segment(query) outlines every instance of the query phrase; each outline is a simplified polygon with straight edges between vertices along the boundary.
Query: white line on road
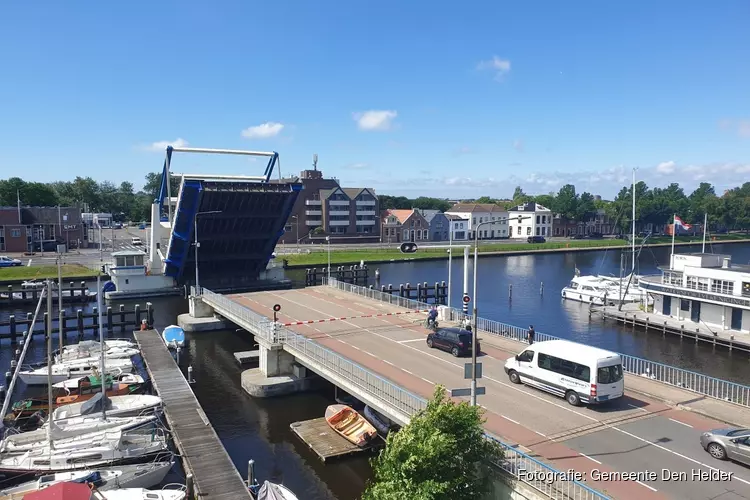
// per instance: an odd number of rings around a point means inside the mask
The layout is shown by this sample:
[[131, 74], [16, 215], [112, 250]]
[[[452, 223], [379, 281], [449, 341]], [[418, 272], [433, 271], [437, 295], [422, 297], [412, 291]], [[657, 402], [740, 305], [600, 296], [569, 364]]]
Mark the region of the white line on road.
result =
[[387, 360], [383, 359], [382, 361], [389, 365], [394, 366], [396, 366], [393, 363]]
[[538, 431], [533, 431], [537, 434], [543, 437], [547, 438], [547, 435], [544, 434]]
[[422, 377], [419, 377], [423, 380], [428, 383], [432, 385], [436, 385], [432, 381], [426, 378]]
[[677, 423], [690, 428], [693, 428], [693, 426], [691, 425], [680, 421], [672, 418], [669, 418], [670, 421]]
[[417, 338], [419, 339], [413, 339], [397, 341], [397, 342], [401, 344], [406, 343], [420, 342], [424, 342], [426, 340], [422, 338]]
[[648, 410], [645, 409], [639, 406], [634, 405], [629, 403], [627, 403], [627, 406], [640, 410], [644, 412], [649, 413]]
[[403, 371], [411, 375], [414, 375], [414, 373], [406, 369], [402, 368], [400, 369]]
[[579, 452], [579, 454], [583, 457], [588, 459], [596, 463], [601, 465], [603, 463], [585, 454]]
[[640, 481], [636, 480], [635, 482], [655, 492], [659, 491], [658, 490]]
[[512, 419], [506, 416], [501, 414], [500, 416], [505, 419], [509, 421], [518, 425], [522, 425], [517, 421]]

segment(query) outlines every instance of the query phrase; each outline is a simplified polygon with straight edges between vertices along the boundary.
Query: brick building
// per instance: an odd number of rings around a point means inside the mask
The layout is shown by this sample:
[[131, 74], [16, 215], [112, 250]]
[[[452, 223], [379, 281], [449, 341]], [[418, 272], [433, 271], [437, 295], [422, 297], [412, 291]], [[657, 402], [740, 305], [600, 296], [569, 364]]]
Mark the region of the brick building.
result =
[[0, 207], [0, 252], [11, 253], [19, 253], [35, 251], [54, 251], [57, 244], [65, 244], [69, 248], [87, 247], [87, 235], [81, 221], [81, 210], [76, 207], [21, 207], [19, 221], [19, 209], [15, 207]]
[[317, 242], [324, 241], [326, 236], [330, 236], [332, 241], [352, 243], [359, 242], [367, 243], [378, 242], [380, 238], [379, 209], [379, 202], [374, 190], [367, 188], [342, 188], [336, 178], [324, 178], [322, 172], [314, 165], [314, 169], [302, 171], [298, 181], [304, 185], [296, 201], [279, 242], [286, 244]]

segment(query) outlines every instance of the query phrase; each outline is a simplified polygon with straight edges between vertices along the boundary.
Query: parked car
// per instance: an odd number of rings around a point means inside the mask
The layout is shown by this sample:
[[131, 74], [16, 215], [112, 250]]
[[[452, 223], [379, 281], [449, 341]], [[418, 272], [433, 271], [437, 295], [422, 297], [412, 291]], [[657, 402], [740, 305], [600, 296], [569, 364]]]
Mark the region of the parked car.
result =
[[726, 428], [712, 430], [701, 434], [700, 439], [701, 446], [716, 459], [723, 460], [727, 459], [736, 461], [744, 464], [750, 466], [750, 429], [732, 428]]
[[574, 234], [576, 235], [571, 236], [571, 239], [578, 240], [584, 239], [584, 235], [578, 234]]
[[591, 239], [599, 239], [603, 238], [603, 234], [598, 232], [591, 232], [593, 233], [589, 233], [588, 237]]
[[[466, 330], [454, 327], [440, 328], [436, 331], [428, 334], [426, 342], [429, 348], [437, 348], [449, 352], [456, 357], [463, 355], [471, 355], [472, 333]], [[478, 355], [480, 351], [480, 342], [477, 340], [476, 350]]]
[[22, 266], [23, 264], [21, 260], [15, 259], [5, 256], [0, 256], [0, 267], [9, 267]]
[[545, 237], [541, 236], [529, 236], [527, 239], [527, 243], [545, 243], [546, 241]]
[[38, 242], [34, 242], [34, 251], [55, 252], [57, 251], [57, 241], [47, 241], [43, 242]]

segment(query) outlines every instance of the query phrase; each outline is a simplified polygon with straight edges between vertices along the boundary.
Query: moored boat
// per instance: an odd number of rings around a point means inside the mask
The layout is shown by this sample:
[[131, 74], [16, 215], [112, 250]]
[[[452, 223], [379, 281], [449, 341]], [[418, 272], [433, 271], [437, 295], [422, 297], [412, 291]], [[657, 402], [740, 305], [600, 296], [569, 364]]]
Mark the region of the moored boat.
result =
[[[52, 364], [52, 382], [53, 384], [73, 378], [80, 378], [94, 373], [100, 369], [100, 357], [92, 357], [59, 363]], [[28, 385], [47, 385], [48, 381], [48, 370], [47, 366], [40, 366], [20, 371], [18, 375], [21, 381]], [[108, 360], [106, 368], [107, 373], [115, 373], [132, 372], [134, 367], [131, 359], [127, 358], [117, 358]]]
[[106, 411], [106, 415], [114, 417], [122, 417], [142, 415], [159, 411], [162, 405], [162, 401], [160, 397], [152, 395], [140, 395], [132, 394], [128, 395], [103, 398], [101, 394], [96, 394], [92, 399], [79, 403], [74, 403], [62, 406], [53, 411], [53, 420], [77, 417], [97, 413], [102, 411], [102, 406]]
[[386, 417], [369, 406], [365, 406], [363, 413], [364, 417], [374, 426], [382, 437], [386, 437], [389, 433], [394, 424], [391, 420]]
[[298, 498], [291, 490], [280, 484], [270, 482], [266, 480], [262, 485], [254, 485], [249, 489], [255, 500], [298, 500]]
[[26, 494], [42, 490], [59, 483], [66, 482], [83, 483], [94, 486], [100, 491], [105, 491], [122, 488], [149, 488], [160, 484], [174, 465], [173, 461], [163, 461], [140, 464], [115, 466], [104, 469], [92, 469], [77, 471], [70, 471], [44, 475], [32, 480], [0, 491], [0, 499], [6, 496], [13, 498], [22, 498]]
[[377, 435], [377, 430], [361, 415], [349, 406], [338, 404], [328, 406], [325, 412], [325, 416], [326, 420], [333, 430], [352, 443], [361, 447], [367, 446]]
[[171, 325], [164, 328], [162, 333], [162, 337], [166, 345], [171, 348], [180, 348], [184, 347], [185, 343], [185, 335], [183, 329], [176, 325]]

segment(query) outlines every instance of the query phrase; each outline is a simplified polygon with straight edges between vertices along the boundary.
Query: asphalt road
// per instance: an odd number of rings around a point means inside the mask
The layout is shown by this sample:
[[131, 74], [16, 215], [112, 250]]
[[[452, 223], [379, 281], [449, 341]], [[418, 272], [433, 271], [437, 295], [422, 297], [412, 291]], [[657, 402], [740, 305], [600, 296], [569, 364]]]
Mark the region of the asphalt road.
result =
[[[629, 392], [610, 406], [592, 407], [572, 407], [563, 400], [529, 387], [510, 383], [503, 369], [504, 360], [521, 350], [520, 344], [482, 336], [482, 361], [484, 376], [479, 385], [486, 387], [486, 396], [479, 396], [479, 403], [486, 407], [487, 430], [536, 454], [562, 471], [572, 468], [585, 474], [590, 485], [619, 499], [682, 498], [702, 500], [709, 499], [750, 499], [750, 470], [738, 464], [713, 460], [699, 445], [700, 432], [727, 425]], [[421, 327], [422, 315], [407, 315], [350, 319], [290, 327], [412, 391], [429, 398], [435, 384], [440, 383], [449, 388], [467, 387], [469, 382], [463, 379], [464, 359], [453, 358], [450, 354], [428, 348], [425, 343], [426, 331]], [[281, 304], [280, 321], [285, 322], [365, 315], [398, 310], [391, 306], [328, 288], [318, 287], [301, 290], [244, 294], [233, 298], [261, 314], [271, 317], [271, 307], [276, 303]], [[639, 480], [615, 481], [598, 480], [590, 475], [596, 470], [610, 472], [654, 473], [657, 478], [643, 477]], [[718, 470], [733, 474], [730, 481], [697, 481], [692, 478], [693, 470], [707, 472]], [[662, 478], [664, 468], [671, 473], [685, 473], [685, 480], [666, 480]]]

